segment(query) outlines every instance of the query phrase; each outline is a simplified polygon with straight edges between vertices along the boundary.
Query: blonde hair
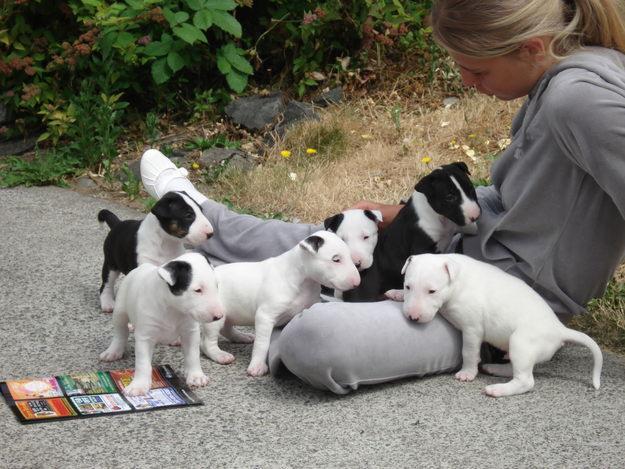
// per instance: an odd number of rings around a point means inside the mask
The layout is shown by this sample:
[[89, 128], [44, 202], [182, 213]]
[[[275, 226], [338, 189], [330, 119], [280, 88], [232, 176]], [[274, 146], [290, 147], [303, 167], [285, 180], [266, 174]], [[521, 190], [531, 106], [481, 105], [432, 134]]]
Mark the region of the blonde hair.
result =
[[617, 5], [617, 0], [435, 0], [432, 5], [431, 20], [433, 33], [437, 42], [450, 51], [473, 57], [496, 57], [515, 52], [525, 40], [536, 37], [551, 37], [550, 52], [555, 58], [562, 58], [585, 46], [602, 46], [619, 50], [625, 53], [625, 28], [622, 8]]

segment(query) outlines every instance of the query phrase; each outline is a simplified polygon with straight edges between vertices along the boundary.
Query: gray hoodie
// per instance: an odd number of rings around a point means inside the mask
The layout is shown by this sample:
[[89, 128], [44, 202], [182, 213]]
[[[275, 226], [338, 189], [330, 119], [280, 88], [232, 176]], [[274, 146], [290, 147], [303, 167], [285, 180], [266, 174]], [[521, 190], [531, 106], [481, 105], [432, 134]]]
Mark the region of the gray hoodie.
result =
[[478, 221], [478, 235], [464, 237], [463, 253], [496, 265], [525, 281], [544, 297], [559, 315], [584, 312], [584, 306], [590, 299], [601, 295], [625, 253], [625, 55], [613, 50], [590, 46], [570, 56], [549, 69], [537, 83], [513, 121], [511, 144], [493, 165], [491, 172], [492, 186], [479, 188], [478, 195], [484, 213]]

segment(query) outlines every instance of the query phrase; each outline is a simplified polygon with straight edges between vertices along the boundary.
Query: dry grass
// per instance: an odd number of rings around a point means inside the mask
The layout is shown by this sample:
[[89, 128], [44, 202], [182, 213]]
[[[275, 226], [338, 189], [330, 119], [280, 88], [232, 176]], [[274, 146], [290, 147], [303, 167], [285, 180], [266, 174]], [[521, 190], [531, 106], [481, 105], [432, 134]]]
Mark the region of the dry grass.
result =
[[[271, 150], [262, 164], [255, 171], [245, 174], [235, 171], [228, 171], [219, 178], [218, 182], [204, 188], [209, 195], [218, 200], [228, 199], [237, 207], [259, 213], [276, 212], [308, 222], [318, 222], [327, 216], [364, 199], [390, 203], [398, 201], [410, 193], [416, 181], [435, 166], [452, 161], [466, 161], [476, 182], [486, 180], [492, 158], [499, 150], [498, 142], [506, 138], [511, 118], [518, 107], [518, 103], [504, 103], [485, 97], [467, 97], [451, 108], [426, 111], [417, 105], [411, 108], [394, 103], [384, 104], [364, 99], [346, 106], [333, 108], [323, 113], [319, 121], [307, 122], [291, 129], [282, 141]], [[279, 153], [288, 149], [292, 155], [284, 159]], [[307, 148], [314, 148], [318, 152], [312, 156], [306, 153]], [[392, 110], [400, 109], [398, 117], [392, 118]], [[422, 161], [424, 157], [432, 158], [428, 164]]]

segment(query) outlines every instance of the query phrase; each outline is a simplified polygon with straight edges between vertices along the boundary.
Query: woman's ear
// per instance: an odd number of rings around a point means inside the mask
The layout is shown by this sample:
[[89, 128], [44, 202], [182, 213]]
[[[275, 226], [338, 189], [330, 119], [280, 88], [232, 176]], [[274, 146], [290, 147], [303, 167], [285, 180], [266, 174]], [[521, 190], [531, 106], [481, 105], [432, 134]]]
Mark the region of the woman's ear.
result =
[[538, 63], [544, 61], [548, 55], [549, 46], [547, 38], [541, 37], [534, 37], [524, 41], [521, 45], [518, 51], [519, 58], [524, 61], [531, 63]]

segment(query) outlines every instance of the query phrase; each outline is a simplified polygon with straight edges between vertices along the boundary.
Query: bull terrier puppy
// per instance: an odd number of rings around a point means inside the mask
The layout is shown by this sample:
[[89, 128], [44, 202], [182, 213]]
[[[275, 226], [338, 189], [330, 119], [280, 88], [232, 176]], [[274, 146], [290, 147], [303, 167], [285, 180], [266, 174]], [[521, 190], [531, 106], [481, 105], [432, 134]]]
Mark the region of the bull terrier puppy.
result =
[[512, 381], [487, 386], [484, 390], [488, 396], [498, 397], [524, 393], [534, 388], [533, 368], [535, 364], [548, 361], [566, 341], [587, 346], [592, 352], [594, 360], [593, 375], [593, 387], [599, 389], [603, 358], [599, 347], [591, 338], [582, 333], [565, 327], [544, 299], [523, 281], [491, 265], [460, 254], [424, 254], [409, 257], [402, 270], [405, 274], [404, 289], [385, 292], [387, 297], [404, 302], [403, 311], [408, 318], [423, 323], [430, 322], [438, 311], [453, 325], [463, 333], [463, 366], [454, 376], [461, 381], [472, 381], [478, 373], [481, 343], [485, 341], [509, 353], [510, 364], [486, 364], [482, 367], [485, 372], [498, 376], [512, 377]]
[[195, 202], [183, 192], [168, 192], [156, 203], [144, 220], [121, 220], [109, 210], [101, 210], [98, 214], [98, 219], [101, 223], [106, 222], [110, 230], [104, 242], [104, 260], [102, 268], [102, 284], [100, 290], [100, 301], [103, 312], [109, 313], [113, 311], [114, 303], [114, 284], [120, 274], [126, 274], [139, 265], [147, 262], [158, 266], [185, 253], [184, 243], [198, 245], [213, 235], [213, 227]]
[[185, 359], [186, 383], [191, 386], [205, 386], [209, 381], [200, 367], [200, 329], [199, 322], [205, 323], [223, 318], [223, 308], [218, 298], [216, 276], [214, 270], [205, 257], [198, 253], [187, 253], [159, 267], [146, 263], [129, 272], [120, 285], [113, 313], [114, 335], [111, 344], [99, 357], [104, 361], [115, 361], [123, 356], [129, 333], [127, 325], [129, 320], [135, 325], [135, 374], [132, 382], [123, 392], [129, 396], [146, 395], [151, 388], [152, 356], [155, 344], [160, 343], [171, 343], [180, 336]]
[[251, 361], [247, 369], [249, 376], [260, 376], [268, 373], [267, 358], [271, 334], [274, 327], [284, 325], [300, 312], [319, 300], [321, 285], [338, 290], [351, 289], [359, 284], [360, 277], [347, 246], [336, 234], [326, 231], [317, 231], [284, 254], [258, 262], [245, 262], [220, 265], [215, 269], [219, 286], [219, 299], [224, 308], [224, 317], [220, 320], [202, 326], [203, 337], [201, 347], [204, 354], [218, 363], [227, 364], [234, 360], [234, 356], [220, 349], [218, 345], [219, 333], [234, 341], [245, 342], [246, 338], [234, 329], [235, 325], [245, 326], [254, 325], [256, 336], [254, 342]]

